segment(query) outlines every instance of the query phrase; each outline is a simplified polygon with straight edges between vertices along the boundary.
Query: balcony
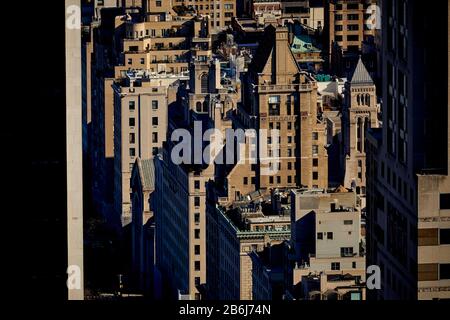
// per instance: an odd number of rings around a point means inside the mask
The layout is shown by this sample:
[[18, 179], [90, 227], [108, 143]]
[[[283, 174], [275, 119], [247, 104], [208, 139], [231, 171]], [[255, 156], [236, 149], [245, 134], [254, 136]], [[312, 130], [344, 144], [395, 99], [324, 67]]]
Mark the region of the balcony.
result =
[[258, 91], [262, 93], [277, 92], [290, 92], [298, 90], [302, 92], [309, 91], [311, 91], [316, 86], [310, 83], [308, 84], [299, 84], [279, 85], [260, 85], [256, 87], [258, 87]]
[[153, 60], [149, 63], [154, 64], [160, 64], [177, 63], [187, 63], [188, 61], [188, 59], [184, 58], [170, 58], [168, 59], [161, 59]]

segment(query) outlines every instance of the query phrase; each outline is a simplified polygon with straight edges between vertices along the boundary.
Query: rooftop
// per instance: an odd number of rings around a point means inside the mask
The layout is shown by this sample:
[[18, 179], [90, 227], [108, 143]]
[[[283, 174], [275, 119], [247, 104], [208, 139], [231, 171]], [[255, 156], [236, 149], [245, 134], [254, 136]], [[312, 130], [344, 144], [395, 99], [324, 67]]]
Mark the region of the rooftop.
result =
[[351, 84], [373, 84], [373, 81], [362, 60], [360, 56], [359, 59], [350, 81]]
[[308, 35], [302, 34], [297, 34], [299, 35], [295, 35], [291, 46], [291, 49], [294, 54], [299, 53], [313, 53], [315, 52], [320, 53], [321, 51], [320, 49], [314, 46], [312, 38]]

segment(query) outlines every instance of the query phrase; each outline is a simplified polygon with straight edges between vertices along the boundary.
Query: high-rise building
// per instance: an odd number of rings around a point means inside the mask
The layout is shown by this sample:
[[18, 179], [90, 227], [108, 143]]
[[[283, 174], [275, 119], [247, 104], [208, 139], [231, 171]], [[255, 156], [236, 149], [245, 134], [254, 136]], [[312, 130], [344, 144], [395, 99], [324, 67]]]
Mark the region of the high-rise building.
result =
[[358, 60], [358, 57], [363, 47], [363, 42], [367, 40], [375, 35], [375, 31], [368, 23], [372, 19], [369, 19], [373, 13], [367, 13], [368, 9], [372, 8], [371, 5], [376, 3], [376, 0], [329, 0], [325, 7], [325, 28], [324, 33], [325, 37], [325, 49], [328, 55], [329, 68], [339, 75], [345, 75], [352, 71]]
[[143, 160], [151, 159], [158, 152], [166, 138], [168, 122], [168, 106], [175, 98], [173, 92], [177, 91], [178, 80], [173, 78], [153, 78], [145, 71], [138, 72], [128, 72], [126, 77], [114, 82], [113, 86], [114, 94], [114, 209], [120, 219], [122, 227], [128, 225], [131, 221], [131, 193], [130, 182], [132, 170], [137, 156]]
[[208, 16], [212, 34], [213, 33], [217, 33], [225, 29], [232, 24], [231, 23], [232, 18], [236, 16], [236, 0], [205, 0], [201, 2], [194, 0], [173, 0], [173, 5], [176, 6], [183, 4], [187, 6], [192, 6], [195, 10], [200, 16]]
[[[155, 161], [156, 182], [155, 195], [156, 249], [156, 268], [161, 274], [167, 296], [174, 296], [177, 292], [185, 298], [198, 300], [204, 298], [206, 279], [206, 241], [207, 237], [206, 218], [206, 192], [207, 182], [215, 180], [215, 163], [204, 160], [203, 153], [204, 143], [202, 138], [207, 129], [215, 128], [221, 131], [231, 127], [230, 111], [235, 105], [239, 95], [233, 87], [236, 84], [221, 85], [221, 78], [216, 76], [221, 74], [221, 64], [211, 59], [210, 39], [206, 36], [195, 40], [194, 44], [189, 83], [181, 88], [178, 95], [177, 108], [169, 119], [168, 138], [177, 130], [191, 136], [193, 144], [188, 146], [192, 156], [180, 165], [175, 163], [172, 155], [177, 144], [169, 138]], [[199, 125], [200, 137], [195, 132]], [[187, 156], [187, 151], [183, 150], [182, 154]]]
[[[259, 130], [267, 130], [268, 138], [268, 157], [279, 157], [279, 161], [266, 163], [259, 161], [257, 165], [248, 169], [256, 172], [255, 190], [266, 188], [279, 188], [300, 186], [326, 188], [328, 184], [328, 164], [327, 160], [325, 122], [321, 120], [318, 114], [317, 85], [316, 81], [305, 72], [301, 72], [289, 45], [287, 28], [270, 26], [266, 27], [265, 41], [261, 43], [249, 69], [248, 78], [249, 85], [244, 86], [243, 103], [238, 109], [237, 119], [247, 127]], [[271, 141], [271, 133], [274, 129], [280, 131], [279, 141]], [[266, 169], [277, 169], [276, 165], [279, 169], [272, 175], [261, 174]], [[272, 155], [270, 149], [271, 144], [278, 145], [278, 149], [273, 150]]]
[[[357, 203], [357, 197], [356, 192], [341, 186], [333, 190], [292, 190], [291, 241], [291, 259], [295, 261], [294, 268], [290, 270], [287, 276], [294, 287], [302, 286], [303, 277], [324, 272], [328, 275], [341, 275], [348, 274], [359, 279], [360, 284], [365, 282], [366, 272], [364, 245], [364, 229], [361, 222], [361, 211]], [[362, 294], [362, 290], [356, 290]]]
[[368, 297], [382, 299], [450, 299], [450, 224], [449, 133], [448, 78], [448, 2], [442, 2], [426, 5], [421, 1], [385, 0], [381, 2], [382, 14], [382, 129], [369, 130], [367, 145], [367, 265], [378, 265], [381, 270], [381, 290], [369, 290]]

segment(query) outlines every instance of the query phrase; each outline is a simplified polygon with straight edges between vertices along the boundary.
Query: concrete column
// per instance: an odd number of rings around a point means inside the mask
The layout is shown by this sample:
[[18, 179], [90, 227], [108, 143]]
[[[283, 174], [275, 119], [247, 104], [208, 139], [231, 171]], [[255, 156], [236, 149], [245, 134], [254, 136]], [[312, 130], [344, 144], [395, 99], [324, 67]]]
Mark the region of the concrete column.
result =
[[66, 32], [66, 125], [67, 134], [66, 138], [67, 172], [67, 217], [68, 263], [68, 300], [84, 300], [83, 247], [83, 203], [82, 138], [82, 112], [81, 47], [81, 11], [80, 0], [65, 0]]

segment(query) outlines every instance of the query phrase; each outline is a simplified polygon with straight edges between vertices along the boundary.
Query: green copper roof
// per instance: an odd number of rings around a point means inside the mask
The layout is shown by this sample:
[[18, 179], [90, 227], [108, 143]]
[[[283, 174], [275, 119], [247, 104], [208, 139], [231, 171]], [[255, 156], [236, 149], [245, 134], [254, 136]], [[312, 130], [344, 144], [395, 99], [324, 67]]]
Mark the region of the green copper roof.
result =
[[316, 52], [320, 52], [320, 49], [319, 49], [313, 45], [312, 39], [307, 35], [295, 35], [291, 47], [292, 52], [295, 53], [301, 53]]

